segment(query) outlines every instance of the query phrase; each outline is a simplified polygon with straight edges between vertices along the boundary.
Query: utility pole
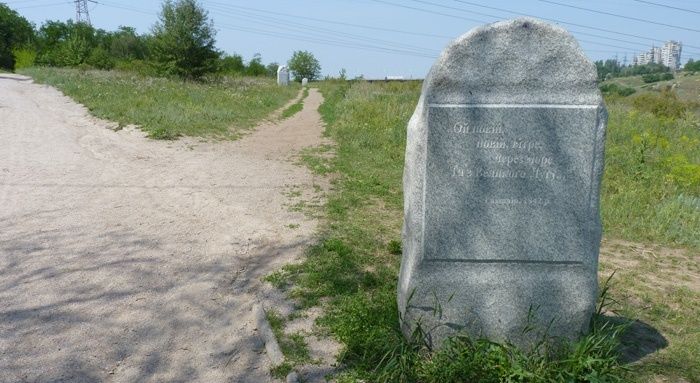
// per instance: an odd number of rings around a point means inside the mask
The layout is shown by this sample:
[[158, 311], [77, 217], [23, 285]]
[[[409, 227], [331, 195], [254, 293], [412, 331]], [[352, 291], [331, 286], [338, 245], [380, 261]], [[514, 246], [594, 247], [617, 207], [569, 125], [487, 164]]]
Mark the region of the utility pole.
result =
[[76, 8], [76, 23], [84, 22], [91, 26], [88, 8], [87, 4], [88, 0], [74, 0]]

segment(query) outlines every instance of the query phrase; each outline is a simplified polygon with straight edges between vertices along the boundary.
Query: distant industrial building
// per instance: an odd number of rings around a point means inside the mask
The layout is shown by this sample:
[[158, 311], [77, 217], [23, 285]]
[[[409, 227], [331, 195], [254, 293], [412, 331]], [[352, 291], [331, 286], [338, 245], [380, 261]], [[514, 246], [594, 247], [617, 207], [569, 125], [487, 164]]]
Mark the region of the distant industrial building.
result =
[[661, 47], [652, 47], [649, 51], [640, 53], [633, 58], [633, 65], [644, 65], [652, 63], [662, 64], [674, 70], [680, 69], [681, 59], [682, 43], [675, 41], [668, 41]]

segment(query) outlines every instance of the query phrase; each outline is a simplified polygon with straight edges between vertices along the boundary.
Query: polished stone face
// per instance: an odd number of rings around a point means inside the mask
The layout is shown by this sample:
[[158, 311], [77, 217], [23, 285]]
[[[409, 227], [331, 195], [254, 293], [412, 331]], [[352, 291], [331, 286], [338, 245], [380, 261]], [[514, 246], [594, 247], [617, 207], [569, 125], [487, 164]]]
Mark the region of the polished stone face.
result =
[[[518, 19], [488, 25], [471, 31], [447, 47], [427, 76], [419, 103], [409, 124], [404, 173], [404, 205], [403, 252], [398, 297], [403, 329], [407, 336], [420, 324], [429, 342], [438, 345], [448, 336], [460, 332], [497, 341], [508, 341], [527, 349], [546, 330], [551, 336], [573, 339], [587, 331], [597, 296], [597, 267], [601, 228], [599, 216], [599, 189], [602, 174], [606, 112], [597, 88], [595, 67], [587, 60], [574, 38], [561, 28], [533, 19]], [[536, 331], [522, 332], [532, 326]]]

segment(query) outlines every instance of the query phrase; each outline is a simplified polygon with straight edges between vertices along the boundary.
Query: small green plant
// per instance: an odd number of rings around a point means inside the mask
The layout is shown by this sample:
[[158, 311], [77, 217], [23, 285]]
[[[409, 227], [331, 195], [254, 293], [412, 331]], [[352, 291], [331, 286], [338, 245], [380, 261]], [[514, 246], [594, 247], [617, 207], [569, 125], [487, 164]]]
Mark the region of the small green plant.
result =
[[299, 102], [295, 103], [290, 106], [283, 111], [281, 117], [284, 119], [291, 117], [302, 110], [303, 108], [303, 102]]
[[281, 115], [282, 119], [285, 119], [291, 117], [302, 110], [303, 110], [304, 101], [308, 96], [309, 92], [307, 87], [303, 91], [301, 99], [284, 110]]
[[154, 139], [161, 140], [174, 140], [178, 138], [180, 134], [172, 132], [164, 127], [159, 127], [149, 132], [149, 137]]
[[278, 342], [285, 359], [284, 363], [272, 369], [271, 374], [276, 377], [285, 377], [296, 366], [310, 361], [309, 349], [302, 334], [299, 333], [287, 334], [283, 331], [288, 318], [285, 318], [275, 310], [267, 310], [266, 317]]
[[293, 371], [293, 367], [290, 363], [286, 362], [283, 362], [283, 363], [279, 365], [272, 368], [271, 371], [271, 375], [276, 378], [279, 379], [285, 379], [285, 378], [289, 373]]
[[388, 245], [388, 249], [389, 253], [396, 255], [398, 255], [402, 254], [402, 246], [401, 241], [395, 240], [391, 240]]

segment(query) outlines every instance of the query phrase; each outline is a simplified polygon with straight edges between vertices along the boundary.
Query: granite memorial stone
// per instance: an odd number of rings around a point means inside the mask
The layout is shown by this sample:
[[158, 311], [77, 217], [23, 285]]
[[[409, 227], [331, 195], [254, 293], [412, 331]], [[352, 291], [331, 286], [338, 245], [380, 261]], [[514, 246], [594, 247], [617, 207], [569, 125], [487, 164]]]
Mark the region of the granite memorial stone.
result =
[[289, 83], [289, 70], [287, 66], [282, 65], [278, 67], [277, 74], [277, 84], [283, 86], [287, 86]]
[[303, 78], [301, 82], [302, 87], [303, 86], [307, 86], [308, 84], [308, 78]]
[[[419, 324], [428, 341], [438, 346], [447, 336], [460, 332], [501, 342], [508, 341], [526, 349], [544, 332], [558, 339], [574, 339], [587, 332], [597, 297], [597, 271], [601, 229], [599, 214], [599, 189], [603, 169], [604, 139], [607, 115], [596, 81], [596, 70], [572, 36], [562, 28], [535, 19], [521, 18], [476, 28], [451, 43], [440, 56], [424, 81], [421, 97], [408, 126], [404, 176], [404, 201], [403, 254], [398, 291], [398, 303], [404, 332], [408, 337]], [[523, 333], [529, 325], [538, 330]]]

